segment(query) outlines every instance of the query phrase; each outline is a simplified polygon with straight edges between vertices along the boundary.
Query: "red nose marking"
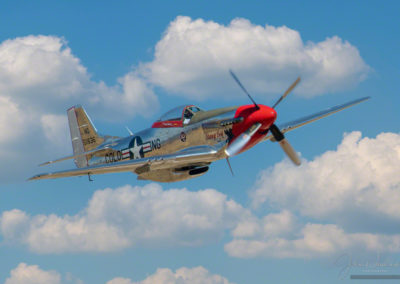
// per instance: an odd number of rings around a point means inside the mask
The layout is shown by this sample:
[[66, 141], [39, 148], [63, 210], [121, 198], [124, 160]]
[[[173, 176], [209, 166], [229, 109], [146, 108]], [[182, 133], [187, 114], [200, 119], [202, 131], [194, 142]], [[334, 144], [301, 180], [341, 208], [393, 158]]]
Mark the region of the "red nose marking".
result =
[[253, 135], [251, 139], [241, 152], [245, 151], [261, 141], [266, 134], [266, 130], [274, 123], [277, 117], [276, 111], [271, 107], [259, 104], [259, 110], [253, 105], [245, 105], [241, 106], [236, 110], [235, 117], [243, 117], [242, 123], [234, 124], [232, 129], [232, 133], [235, 138], [245, 131], [255, 123], [261, 123], [262, 125], [258, 131], [258, 132]]
[[232, 131], [235, 137], [239, 135], [246, 130], [251, 126], [256, 123], [261, 123], [262, 125], [260, 129], [262, 133], [262, 131], [267, 129], [273, 124], [276, 119], [277, 115], [276, 111], [272, 108], [268, 106], [263, 105], [259, 105], [259, 110], [253, 105], [243, 105], [236, 110], [235, 117], [243, 117], [243, 122], [234, 126]]

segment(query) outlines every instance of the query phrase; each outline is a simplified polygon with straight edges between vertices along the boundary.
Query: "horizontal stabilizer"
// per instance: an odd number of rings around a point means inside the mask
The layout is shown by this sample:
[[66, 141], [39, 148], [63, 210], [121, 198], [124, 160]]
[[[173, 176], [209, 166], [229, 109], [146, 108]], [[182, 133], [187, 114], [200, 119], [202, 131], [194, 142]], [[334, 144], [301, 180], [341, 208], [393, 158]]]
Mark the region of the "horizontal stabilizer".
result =
[[97, 149], [96, 149], [78, 154], [69, 156], [66, 156], [55, 160], [49, 161], [46, 162], [39, 165], [39, 166], [43, 166], [59, 162], [71, 159], [75, 159], [83, 156], [97, 154], [104, 154], [101, 152], [106, 152], [112, 148], [109, 147], [103, 147], [105, 148]]

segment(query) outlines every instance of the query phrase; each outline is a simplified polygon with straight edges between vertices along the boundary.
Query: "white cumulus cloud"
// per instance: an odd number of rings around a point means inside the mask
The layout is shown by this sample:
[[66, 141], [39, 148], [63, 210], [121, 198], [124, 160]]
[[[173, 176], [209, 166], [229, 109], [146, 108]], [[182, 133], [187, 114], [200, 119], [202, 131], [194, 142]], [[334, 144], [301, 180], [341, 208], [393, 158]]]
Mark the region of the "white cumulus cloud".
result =
[[287, 237], [278, 235], [273, 237], [266, 234], [247, 238], [236, 238], [225, 245], [225, 250], [229, 255], [240, 258], [268, 257], [277, 258], [311, 258], [324, 257], [359, 251], [373, 253], [381, 252], [398, 253], [400, 250], [400, 234], [393, 235], [383, 234], [359, 233], [347, 233], [339, 226], [332, 224], [318, 224], [308, 223], [303, 226], [299, 233], [294, 233], [293, 237]]
[[[211, 274], [208, 270], [201, 266], [191, 268], [183, 267], [176, 269], [176, 271], [166, 268], [160, 268], [153, 274], [140, 281], [136, 282], [128, 278], [116, 277], [104, 283], [109, 284], [234, 284], [224, 277], [217, 274]], [[68, 273], [63, 278], [59, 272], [52, 270], [43, 270], [37, 265], [28, 265], [25, 263], [21, 263], [10, 272], [10, 276], [5, 280], [5, 284], [54, 284], [71, 283], [82, 284], [85, 282]]]
[[145, 246], [180, 245], [187, 246], [198, 245], [219, 239], [223, 236], [225, 231], [234, 227], [238, 221], [251, 215], [247, 210], [221, 193], [212, 189], [191, 192], [185, 189], [173, 189], [163, 191], [159, 184], [150, 184], [143, 187], [124, 186], [114, 190], [108, 189], [96, 191], [85, 209], [78, 214], [72, 216], [42, 215], [30, 216], [26, 213], [17, 209], [3, 212], [0, 222], [1, 233], [6, 241], [10, 242], [14, 241], [27, 245], [30, 250], [39, 253], [52, 253], [94, 251], [113, 251], [138, 245]]
[[291, 212], [287, 210], [283, 210], [282, 212], [276, 213], [271, 213], [265, 216], [261, 219], [257, 218], [254, 216], [241, 220], [232, 231], [232, 235], [235, 237], [243, 237], [266, 236], [270, 237], [279, 236], [284, 236], [290, 234], [297, 226], [296, 218]]
[[339, 91], [352, 87], [364, 79], [370, 69], [361, 57], [357, 48], [346, 41], [336, 36], [330, 37], [321, 42], [304, 42], [299, 32], [285, 26], [277, 27], [268, 25], [264, 26], [252, 24], [249, 20], [241, 18], [234, 19], [227, 26], [214, 22], [182, 16], [178, 16], [169, 26], [155, 48], [154, 61], [140, 65], [139, 71], [147, 77], [149, 81], [172, 92], [198, 99], [212, 97], [216, 94], [228, 97], [241, 95], [240, 91], [228, 74], [228, 69], [233, 68], [251, 92], [260, 93], [282, 93], [297, 76], [301, 76], [303, 81], [296, 91], [303, 96], [310, 96]]
[[12, 102], [10, 98], [6, 97], [0, 97], [0, 146], [2, 143], [7, 144], [15, 141], [15, 139], [21, 135], [23, 131], [24, 126], [24, 122], [27, 118], [23, 113], [17, 103]]
[[224, 277], [215, 274], [211, 274], [208, 270], [203, 267], [199, 266], [200, 267], [189, 268], [183, 267], [178, 269], [174, 272], [167, 268], [163, 268], [157, 269], [157, 271], [143, 280], [138, 282], [135, 282], [127, 278], [115, 278], [107, 282], [106, 284], [227, 284], [231, 283]]
[[97, 82], [93, 80], [87, 70], [73, 53], [64, 39], [56, 36], [31, 35], [7, 40], [0, 42], [0, 159], [6, 161], [12, 159], [14, 163], [0, 172], [0, 179], [4, 181], [29, 177], [29, 172], [45, 158], [50, 160], [51, 154], [66, 155], [71, 148], [69, 138], [69, 133], [66, 127], [66, 109], [75, 104], [80, 104], [86, 107], [91, 114], [100, 114], [103, 120], [113, 120], [130, 117], [138, 114], [147, 116], [158, 108], [158, 100], [150, 86], [133, 71], [121, 77], [116, 85], [108, 86], [102, 81]]
[[47, 271], [40, 269], [38, 265], [28, 265], [25, 263], [20, 263], [17, 267], [10, 272], [10, 277], [5, 280], [5, 284], [61, 284], [61, 277], [59, 273], [55, 271]]
[[400, 174], [400, 135], [396, 133], [381, 133], [375, 138], [362, 137], [361, 132], [352, 132], [344, 136], [343, 140], [335, 151], [328, 151], [310, 161], [304, 160], [300, 167], [291, 166], [289, 162], [285, 160], [262, 172], [251, 195], [254, 207], [258, 207], [264, 203], [280, 208], [290, 208], [305, 216], [337, 222], [347, 228], [360, 229], [371, 229], [387, 231], [396, 224], [400, 225]]
[[[74, 215], [58, 216], [54, 214], [32, 216], [18, 209], [3, 212], [0, 219], [0, 230], [5, 244], [19, 244], [27, 246], [33, 252], [42, 254], [80, 252], [107, 252], [116, 251], [131, 247], [197, 246], [223, 239], [228, 230], [233, 238], [225, 244], [225, 250], [230, 256], [242, 258], [262, 257], [279, 258], [314, 258], [331, 256], [339, 253], [363, 251], [369, 253], [383, 252], [396, 253], [400, 251], [400, 235], [396, 233], [374, 232], [374, 225], [369, 231], [357, 230], [357, 227], [346, 229], [338, 224], [307, 222], [286, 209], [276, 213], [270, 213], [263, 217], [259, 217], [218, 191], [209, 189], [192, 192], [185, 189], [162, 190], [161, 186], [153, 183], [142, 187], [123, 186], [114, 190], [110, 188], [96, 191], [85, 209]], [[116, 281], [128, 281], [119, 277]]]
[[[272, 213], [262, 218], [253, 217], [241, 220], [232, 232], [233, 240], [224, 246], [226, 251], [231, 256], [246, 258], [255, 257], [304, 258], [323, 257], [341, 253], [362, 252], [375, 253], [379, 252], [396, 253], [400, 252], [400, 236], [397, 229], [400, 223], [400, 212], [398, 206], [400, 199], [400, 135], [396, 133], [381, 133], [375, 138], [362, 137], [361, 132], [353, 132], [344, 135], [343, 140], [336, 150], [326, 152], [310, 161], [304, 160], [302, 166], [296, 167], [286, 160], [277, 164], [261, 173], [254, 189], [250, 194], [253, 208], [264, 206], [281, 209], [281, 213]], [[288, 212], [289, 208], [298, 215]]]
[[53, 144], [58, 145], [62, 145], [69, 141], [70, 137], [67, 118], [66, 115], [60, 115], [46, 114], [48, 115], [43, 115], [40, 119], [42, 130], [47, 140]]
[[[56, 36], [31, 35], [29, 36], [6, 40], [0, 44], [0, 97], [6, 97], [11, 98], [13, 102], [26, 106], [24, 111], [39, 112], [60, 112], [72, 105], [77, 104], [87, 105], [89, 109], [97, 110], [102, 113], [115, 113], [109, 120], [115, 120], [114, 116], [123, 114], [132, 116], [139, 113], [145, 115], [157, 105], [157, 100], [154, 94], [145, 83], [137, 84], [139, 79], [132, 74], [128, 74], [120, 79], [120, 84], [115, 86], [107, 86], [103, 81], [97, 82], [93, 81], [90, 75], [78, 58], [74, 55], [64, 39]], [[137, 98], [139, 102], [135, 101], [132, 97]], [[125, 105], [122, 109], [118, 105]], [[119, 104], [115, 102], [124, 102]]]

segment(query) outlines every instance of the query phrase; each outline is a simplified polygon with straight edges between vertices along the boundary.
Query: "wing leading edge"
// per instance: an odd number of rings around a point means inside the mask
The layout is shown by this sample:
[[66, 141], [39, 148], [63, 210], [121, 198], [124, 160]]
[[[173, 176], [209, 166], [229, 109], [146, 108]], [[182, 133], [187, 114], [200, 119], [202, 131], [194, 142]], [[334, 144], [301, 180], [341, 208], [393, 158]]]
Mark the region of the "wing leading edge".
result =
[[32, 177], [28, 180], [50, 179], [54, 178], [78, 176], [99, 174], [110, 173], [125, 172], [129, 171], [134, 172], [138, 170], [146, 168], [152, 170], [171, 168], [183, 165], [206, 162], [211, 162], [217, 159], [221, 149], [227, 144], [221, 143], [215, 147], [207, 145], [190, 147], [177, 152], [173, 154], [157, 156], [120, 162], [112, 164], [101, 165], [75, 169], [39, 174]]
[[[313, 122], [326, 117], [333, 114], [343, 110], [370, 99], [370, 97], [364, 97], [359, 99], [358, 99], [348, 102], [344, 104], [338, 105], [327, 109], [307, 116], [282, 124], [278, 124], [278, 126], [283, 134], [284, 133], [285, 133]], [[273, 138], [272, 135], [267, 135], [264, 139], [264, 140], [268, 140], [272, 138]]]

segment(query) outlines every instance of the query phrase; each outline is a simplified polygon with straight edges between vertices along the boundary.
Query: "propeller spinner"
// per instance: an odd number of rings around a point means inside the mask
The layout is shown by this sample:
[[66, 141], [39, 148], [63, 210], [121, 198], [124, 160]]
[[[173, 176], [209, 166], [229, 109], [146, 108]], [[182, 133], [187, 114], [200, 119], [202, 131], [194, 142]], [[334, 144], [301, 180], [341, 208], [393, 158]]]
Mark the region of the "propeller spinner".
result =
[[[255, 123], [240, 135], [229, 145], [225, 151], [228, 157], [235, 155], [241, 151], [244, 147], [250, 140], [253, 135], [260, 129], [261, 125], [260, 123]], [[279, 144], [285, 153], [294, 164], [298, 166], [302, 163], [296, 152], [285, 137], [284, 135], [274, 123], [269, 128], [274, 138]], [[256, 107], [256, 111], [260, 110], [259, 106], [241, 83], [237, 76], [236, 76], [232, 70], [229, 70], [230, 74], [237, 83], [242, 90], [246, 94]], [[301, 81], [299, 76], [272, 107], [274, 109], [297, 85]]]

